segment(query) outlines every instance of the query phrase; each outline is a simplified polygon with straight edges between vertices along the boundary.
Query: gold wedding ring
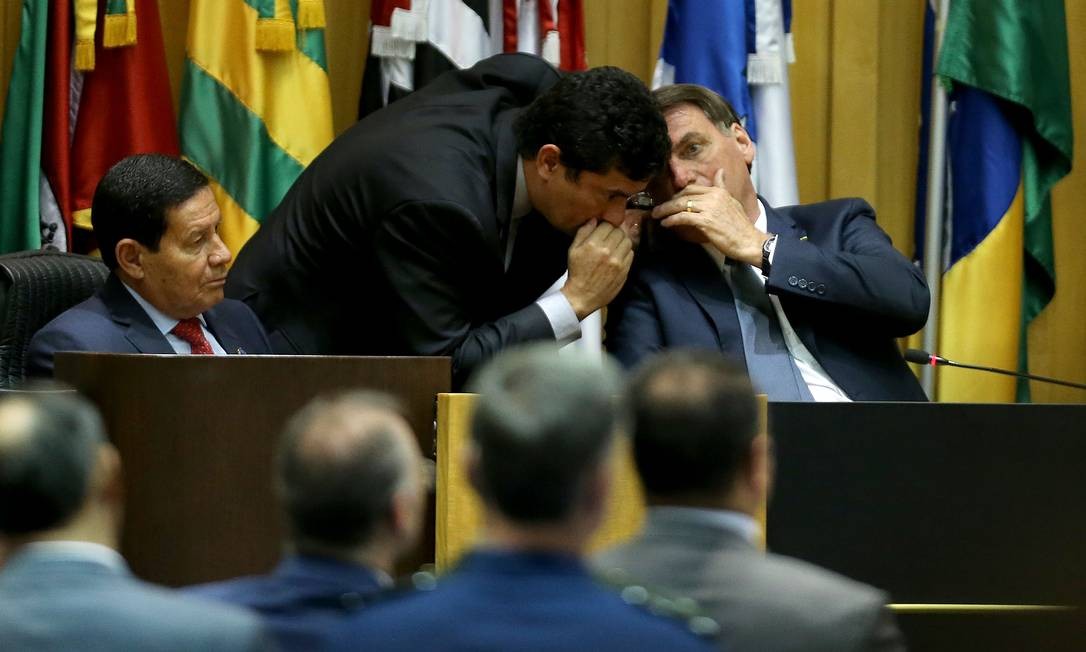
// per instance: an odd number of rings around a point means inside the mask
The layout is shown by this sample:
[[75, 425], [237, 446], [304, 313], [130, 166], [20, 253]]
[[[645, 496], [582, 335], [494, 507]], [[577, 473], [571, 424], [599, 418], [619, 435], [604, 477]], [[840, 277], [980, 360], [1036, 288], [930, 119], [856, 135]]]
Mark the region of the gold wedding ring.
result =
[[690, 197], [686, 201], [685, 206], [685, 210], [688, 212], [695, 212], [694, 208], [693, 201]]

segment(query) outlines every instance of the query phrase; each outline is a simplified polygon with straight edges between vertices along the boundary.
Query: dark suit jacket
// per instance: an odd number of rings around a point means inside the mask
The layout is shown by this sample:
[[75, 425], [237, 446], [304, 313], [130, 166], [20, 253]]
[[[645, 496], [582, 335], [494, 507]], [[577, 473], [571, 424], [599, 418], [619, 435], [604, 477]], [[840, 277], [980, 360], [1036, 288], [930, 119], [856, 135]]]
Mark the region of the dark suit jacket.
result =
[[[54, 354], [59, 351], [78, 351], [124, 353], [173, 354], [174, 351], [165, 337], [115, 274], [111, 274], [102, 288], [92, 297], [62, 313], [39, 330], [30, 341], [27, 357], [27, 376], [52, 377]], [[203, 314], [209, 330], [229, 354], [267, 354], [271, 352], [267, 337], [258, 319], [246, 305], [237, 301], [226, 299]]]
[[[920, 386], [902, 358], [894, 338], [906, 336], [922, 328], [928, 317], [930, 295], [921, 272], [892, 247], [890, 239], [875, 223], [874, 211], [863, 199], [843, 199], [808, 205], [767, 210], [768, 232], [779, 234], [771, 272], [766, 283], [767, 292], [777, 295], [793, 329], [827, 374], [853, 400], [927, 400]], [[658, 234], [655, 250], [642, 256], [609, 316], [607, 346], [628, 367], [660, 349], [677, 347], [714, 349], [743, 361], [743, 342], [730, 288], [702, 246], [684, 241], [667, 232]]]
[[597, 585], [578, 558], [544, 553], [477, 552], [467, 556], [454, 572], [440, 580], [434, 590], [409, 594], [377, 604], [350, 618], [334, 635], [329, 650], [474, 652], [485, 650], [506, 650], [522, 652], [555, 652], [579, 650], [606, 652], [670, 651], [675, 652], [713, 650], [712, 646], [690, 634], [679, 620], [666, 619], [625, 603], [619, 595]]
[[271, 574], [241, 578], [185, 588], [185, 592], [197, 596], [245, 607], [258, 613], [263, 619], [267, 630], [274, 635], [281, 652], [322, 650], [329, 631], [347, 615], [355, 612], [377, 597], [381, 590], [376, 574], [367, 568], [326, 558], [299, 555], [285, 558]]
[[682, 513], [650, 510], [644, 531], [633, 542], [598, 556], [593, 564], [605, 573], [619, 568], [633, 580], [643, 581], [647, 586], [694, 599], [721, 627], [720, 648], [729, 652], [886, 652], [905, 648], [886, 604], [887, 596], [879, 590], [798, 560], [762, 552], [724, 524], [707, 523]]
[[520, 225], [511, 269], [504, 267], [515, 181], [516, 155], [512, 124], [519, 110], [559, 79], [559, 73], [540, 59], [524, 55], [497, 55], [465, 70], [446, 73], [420, 90], [365, 118], [338, 138], [305, 169], [280, 204], [240, 252], [227, 280], [227, 295], [250, 304], [266, 326], [276, 353], [385, 355], [451, 355], [455, 378], [461, 381], [476, 364], [511, 344], [555, 336], [536, 299], [565, 269], [570, 238], [549, 227], [541, 215], [532, 212]]
[[16, 553], [0, 571], [0, 650], [30, 652], [84, 650], [88, 651], [143, 650], [190, 652], [195, 650], [248, 651], [272, 649], [256, 618], [241, 610], [186, 598], [175, 592], [144, 583], [128, 573], [93, 560], [61, 559], [49, 554], [29, 550]]

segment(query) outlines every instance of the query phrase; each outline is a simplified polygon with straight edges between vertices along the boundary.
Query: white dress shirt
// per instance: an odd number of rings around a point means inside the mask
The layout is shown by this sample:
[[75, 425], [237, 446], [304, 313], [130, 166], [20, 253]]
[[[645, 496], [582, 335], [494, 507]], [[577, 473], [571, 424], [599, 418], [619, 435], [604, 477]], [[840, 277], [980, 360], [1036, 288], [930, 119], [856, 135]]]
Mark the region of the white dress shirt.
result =
[[[166, 315], [149, 303], [136, 291], [124, 284], [124, 286], [150, 318], [156, 327], [164, 336], [177, 355], [191, 355], [191, 345], [171, 332], [180, 321]], [[204, 336], [209, 343], [215, 355], [227, 355], [227, 353], [214, 336], [208, 329], [202, 313], [198, 318]]]

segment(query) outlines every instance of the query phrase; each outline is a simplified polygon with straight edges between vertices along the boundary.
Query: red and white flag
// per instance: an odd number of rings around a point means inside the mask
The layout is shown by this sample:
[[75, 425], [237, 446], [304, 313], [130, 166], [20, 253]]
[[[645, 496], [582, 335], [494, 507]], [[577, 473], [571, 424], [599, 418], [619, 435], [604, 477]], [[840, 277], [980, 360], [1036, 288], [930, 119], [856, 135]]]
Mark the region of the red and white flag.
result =
[[418, 88], [440, 74], [452, 69], [469, 67], [484, 58], [500, 52], [527, 52], [539, 55], [563, 70], [581, 70], [585, 68], [583, 0], [373, 0], [371, 7], [370, 53], [365, 72], [359, 106], [359, 118]]

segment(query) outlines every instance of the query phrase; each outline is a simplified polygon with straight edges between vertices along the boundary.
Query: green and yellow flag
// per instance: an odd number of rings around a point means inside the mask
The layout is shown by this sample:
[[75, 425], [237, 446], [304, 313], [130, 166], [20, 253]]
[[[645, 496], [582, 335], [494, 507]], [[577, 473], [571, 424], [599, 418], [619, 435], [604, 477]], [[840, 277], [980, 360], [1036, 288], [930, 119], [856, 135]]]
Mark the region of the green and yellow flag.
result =
[[179, 128], [182, 154], [209, 176], [223, 215], [222, 238], [235, 255], [265, 217], [274, 209], [301, 171], [333, 138], [329, 82], [324, 40], [324, 0], [192, 0], [181, 102]]

